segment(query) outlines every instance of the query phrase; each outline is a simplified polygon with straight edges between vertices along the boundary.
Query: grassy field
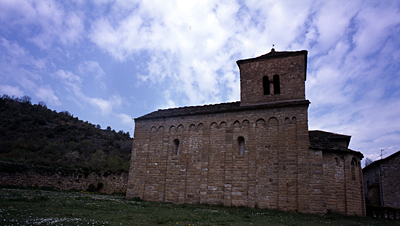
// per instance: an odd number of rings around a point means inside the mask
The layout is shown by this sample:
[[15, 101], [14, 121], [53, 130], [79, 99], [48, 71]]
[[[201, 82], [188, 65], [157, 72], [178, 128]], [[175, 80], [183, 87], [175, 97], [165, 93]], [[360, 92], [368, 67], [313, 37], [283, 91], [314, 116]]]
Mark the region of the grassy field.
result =
[[184, 225], [188, 226], [207, 225], [385, 225], [400, 225], [400, 222], [362, 217], [343, 216], [338, 214], [331, 214], [324, 216], [295, 213], [290, 213], [273, 210], [226, 207], [181, 204], [177, 205], [166, 203], [126, 200], [124, 196], [96, 194], [81, 192], [67, 192], [27, 189], [12, 189], [0, 188], [0, 225]]

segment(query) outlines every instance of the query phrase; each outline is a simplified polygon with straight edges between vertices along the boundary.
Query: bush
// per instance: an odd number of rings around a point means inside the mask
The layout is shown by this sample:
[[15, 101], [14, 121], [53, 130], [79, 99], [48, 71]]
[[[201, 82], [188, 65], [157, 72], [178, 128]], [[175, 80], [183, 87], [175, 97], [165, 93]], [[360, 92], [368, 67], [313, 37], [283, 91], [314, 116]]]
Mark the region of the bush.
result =
[[100, 190], [104, 187], [104, 184], [100, 182], [99, 182], [97, 186], [97, 190], [99, 191]]
[[115, 156], [109, 157], [107, 160], [107, 169], [116, 172], [114, 171], [118, 171], [121, 170], [124, 164], [123, 160], [118, 156], [116, 154]]
[[143, 200], [139, 197], [134, 197], [130, 199], [130, 201], [134, 201], [139, 202]]
[[92, 184], [90, 184], [87, 190], [89, 192], [96, 192], [97, 191], [96, 187]]

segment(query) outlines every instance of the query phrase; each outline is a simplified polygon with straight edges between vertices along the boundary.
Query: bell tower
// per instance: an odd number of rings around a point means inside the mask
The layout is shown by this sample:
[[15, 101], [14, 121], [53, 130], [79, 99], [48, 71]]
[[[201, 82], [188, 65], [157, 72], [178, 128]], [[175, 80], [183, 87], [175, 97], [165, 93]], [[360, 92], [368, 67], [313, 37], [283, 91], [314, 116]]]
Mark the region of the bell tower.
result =
[[277, 52], [273, 47], [270, 52], [264, 55], [254, 58], [247, 59], [236, 61], [240, 71], [241, 95], [241, 106], [256, 105], [264, 104], [270, 102], [277, 102], [297, 100], [305, 100], [305, 87], [307, 60], [307, 50], [295, 51], [287, 51]]

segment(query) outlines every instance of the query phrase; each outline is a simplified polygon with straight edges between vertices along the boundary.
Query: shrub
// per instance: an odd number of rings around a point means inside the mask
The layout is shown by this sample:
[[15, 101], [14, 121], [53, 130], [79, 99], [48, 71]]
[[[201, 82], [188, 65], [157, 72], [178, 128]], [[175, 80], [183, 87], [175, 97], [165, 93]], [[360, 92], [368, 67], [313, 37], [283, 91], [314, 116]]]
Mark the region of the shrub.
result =
[[92, 184], [90, 184], [87, 190], [89, 192], [96, 192], [97, 191], [96, 187]]

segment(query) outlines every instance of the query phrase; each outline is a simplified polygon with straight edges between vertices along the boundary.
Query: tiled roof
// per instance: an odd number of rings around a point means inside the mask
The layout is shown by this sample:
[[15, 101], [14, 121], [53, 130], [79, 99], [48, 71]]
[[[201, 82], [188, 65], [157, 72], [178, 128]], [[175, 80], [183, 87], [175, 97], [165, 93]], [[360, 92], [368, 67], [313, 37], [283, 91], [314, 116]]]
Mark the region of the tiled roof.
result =
[[306, 76], [307, 60], [307, 56], [308, 52], [307, 50], [295, 51], [275, 51], [275, 49], [273, 47], [270, 52], [266, 54], [253, 58], [239, 60], [236, 62], [238, 66], [239, 65], [245, 63], [257, 61], [264, 59], [281, 58], [285, 57], [294, 56], [304, 55], [305, 59], [305, 68], [304, 75], [305, 75], [304, 79], [306, 80]]
[[307, 55], [308, 52], [306, 50], [296, 51], [275, 51], [275, 50], [273, 47], [270, 52], [266, 54], [253, 58], [239, 60], [238, 59], [237, 64], [245, 63], [246, 62], [255, 61], [260, 59], [271, 58], [275, 58], [291, 56], [302, 55], [308, 56]]
[[176, 108], [166, 109], [160, 109], [140, 117], [136, 118], [136, 120], [141, 120], [158, 118], [169, 117], [185, 116], [194, 115], [204, 114], [219, 113], [233, 111], [238, 111], [256, 109], [263, 109], [277, 107], [281, 107], [293, 105], [302, 105], [311, 103], [307, 100], [298, 100], [296, 101], [289, 101], [271, 102], [259, 105], [243, 106], [240, 105], [240, 101], [236, 102], [232, 102], [217, 104], [198, 106], [192, 106]]
[[334, 142], [334, 140], [339, 139], [345, 139], [349, 141], [350, 141], [351, 136], [339, 134], [323, 131], [316, 130], [313, 130], [309, 131], [309, 138], [310, 148], [318, 150], [328, 151], [343, 152], [353, 152], [358, 154], [362, 157], [363, 157], [362, 153], [349, 149], [348, 148], [338, 144], [338, 143]]

